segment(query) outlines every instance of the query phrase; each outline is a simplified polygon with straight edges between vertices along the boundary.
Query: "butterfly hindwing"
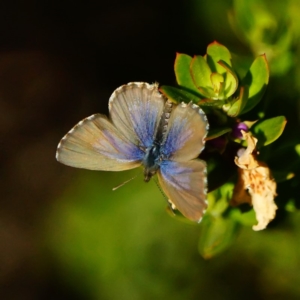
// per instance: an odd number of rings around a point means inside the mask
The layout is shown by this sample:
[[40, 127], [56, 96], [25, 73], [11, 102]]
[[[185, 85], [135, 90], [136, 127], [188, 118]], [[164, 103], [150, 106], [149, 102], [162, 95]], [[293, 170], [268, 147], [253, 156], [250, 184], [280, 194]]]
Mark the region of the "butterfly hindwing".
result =
[[201, 219], [207, 207], [206, 196], [206, 164], [200, 160], [193, 160], [186, 162], [181, 162], [165, 161], [162, 163], [158, 172], [158, 176], [159, 182], [168, 198], [183, 215], [189, 219], [199, 222]]

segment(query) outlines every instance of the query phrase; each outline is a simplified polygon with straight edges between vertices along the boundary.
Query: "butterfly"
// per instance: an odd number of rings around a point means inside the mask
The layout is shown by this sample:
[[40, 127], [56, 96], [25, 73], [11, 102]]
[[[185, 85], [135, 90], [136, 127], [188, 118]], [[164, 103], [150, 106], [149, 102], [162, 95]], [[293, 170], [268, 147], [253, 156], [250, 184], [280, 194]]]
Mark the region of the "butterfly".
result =
[[109, 118], [101, 114], [95, 114], [81, 121], [63, 137], [58, 145], [56, 157], [59, 162], [69, 166], [93, 170], [118, 171], [132, 169], [140, 166], [144, 167], [144, 181], [148, 182], [156, 173], [161, 187], [167, 197], [172, 209], [177, 209], [187, 218], [194, 221], [200, 221], [207, 207], [206, 194], [206, 163], [197, 158], [203, 149], [209, 125], [205, 114], [198, 106], [192, 103], [187, 104], [183, 102], [176, 105], [159, 92], [157, 84], [150, 84], [142, 82], [132, 82], [118, 88], [114, 91], [109, 100]]

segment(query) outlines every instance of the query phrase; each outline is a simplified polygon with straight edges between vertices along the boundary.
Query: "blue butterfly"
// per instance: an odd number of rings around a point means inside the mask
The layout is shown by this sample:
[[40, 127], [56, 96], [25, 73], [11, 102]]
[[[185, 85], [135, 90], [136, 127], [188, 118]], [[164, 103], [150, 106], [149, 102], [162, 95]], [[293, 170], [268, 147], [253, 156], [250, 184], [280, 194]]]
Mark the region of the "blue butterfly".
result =
[[159, 182], [173, 209], [177, 208], [184, 216], [191, 220], [200, 221], [207, 207], [206, 196], [206, 166], [205, 162], [197, 158], [203, 149], [208, 129], [208, 123], [205, 113], [196, 105], [183, 103], [176, 105], [161, 94], [158, 90], [158, 85], [139, 82], [134, 82], [120, 87], [114, 91], [109, 100], [110, 119], [101, 114], [95, 114], [81, 121], [63, 137], [58, 146], [56, 157], [59, 162], [74, 167], [94, 170], [121, 171], [143, 166], [144, 170], [144, 180], [148, 182], [157, 173]]

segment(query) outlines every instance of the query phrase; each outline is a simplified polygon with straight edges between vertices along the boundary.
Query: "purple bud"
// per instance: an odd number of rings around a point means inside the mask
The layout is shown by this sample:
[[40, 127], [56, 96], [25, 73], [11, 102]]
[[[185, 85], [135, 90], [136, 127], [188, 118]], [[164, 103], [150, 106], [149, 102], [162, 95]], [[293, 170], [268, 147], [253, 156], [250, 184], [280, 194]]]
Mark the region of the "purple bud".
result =
[[243, 134], [242, 136], [241, 130], [246, 131], [244, 132], [248, 132], [248, 128], [246, 124], [241, 122], [242, 123], [237, 123], [233, 126], [232, 131], [232, 136], [235, 138], [239, 138], [239, 139], [243, 137]]

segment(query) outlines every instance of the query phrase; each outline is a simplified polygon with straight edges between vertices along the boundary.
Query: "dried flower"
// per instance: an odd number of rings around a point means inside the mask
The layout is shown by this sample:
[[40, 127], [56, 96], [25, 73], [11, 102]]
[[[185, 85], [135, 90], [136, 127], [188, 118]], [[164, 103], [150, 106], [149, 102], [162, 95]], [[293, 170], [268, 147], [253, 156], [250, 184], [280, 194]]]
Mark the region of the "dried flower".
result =
[[272, 179], [270, 171], [266, 164], [257, 160], [253, 153], [257, 143], [257, 139], [250, 134], [242, 130], [242, 134], [248, 145], [246, 149], [242, 149], [235, 158], [235, 164], [239, 167], [238, 172], [238, 181], [234, 189], [231, 204], [234, 206], [244, 203], [248, 203], [252, 205], [256, 214], [256, 218], [259, 223], [251, 228], [256, 231], [265, 229], [269, 222], [274, 219], [277, 208], [273, 198], [276, 196], [276, 182]]

